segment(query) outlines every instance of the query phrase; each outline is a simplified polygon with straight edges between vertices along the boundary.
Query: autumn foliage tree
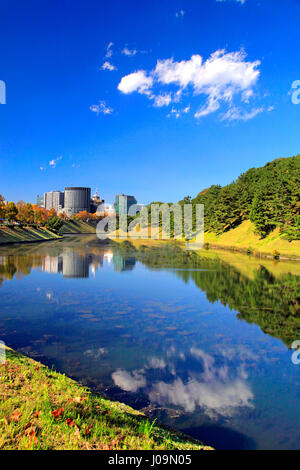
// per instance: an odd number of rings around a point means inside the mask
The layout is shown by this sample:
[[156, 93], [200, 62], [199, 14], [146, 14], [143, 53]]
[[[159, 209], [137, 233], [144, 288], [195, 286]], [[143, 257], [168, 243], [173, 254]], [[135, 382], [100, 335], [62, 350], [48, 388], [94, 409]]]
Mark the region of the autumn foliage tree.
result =
[[34, 213], [33, 206], [29, 203], [24, 203], [23, 201], [19, 201], [16, 206], [18, 210], [17, 220], [21, 223], [24, 224], [32, 224], [34, 221]]
[[4, 218], [5, 216], [5, 207], [4, 198], [0, 193], [0, 218]]
[[8, 203], [5, 209], [5, 217], [8, 221], [12, 222], [16, 220], [18, 214], [18, 210], [14, 202], [8, 202]]

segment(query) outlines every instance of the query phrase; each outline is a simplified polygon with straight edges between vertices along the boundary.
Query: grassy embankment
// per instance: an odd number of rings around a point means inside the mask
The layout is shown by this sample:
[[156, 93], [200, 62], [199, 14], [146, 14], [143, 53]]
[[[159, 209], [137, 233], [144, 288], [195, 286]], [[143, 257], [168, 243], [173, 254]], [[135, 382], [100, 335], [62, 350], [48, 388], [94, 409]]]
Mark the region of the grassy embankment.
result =
[[150, 421], [141, 413], [123, 404], [111, 401], [93, 393], [91, 391], [62, 374], [53, 371], [39, 363], [6, 347], [6, 362], [0, 366], [0, 449], [50, 449], [57, 450], [61, 449], [104, 450], [141, 449], [141, 450], [152, 449], [209, 450], [210, 448], [178, 432], [170, 430]]
[[220, 235], [217, 235], [213, 233], [205, 233], [205, 243], [208, 243], [211, 247], [228, 249], [233, 250], [247, 251], [248, 250], [255, 255], [261, 256], [266, 255], [273, 256], [274, 252], [278, 252], [281, 257], [300, 259], [300, 240], [294, 240], [290, 242], [282, 237], [279, 232], [279, 229], [276, 229], [263, 238], [255, 233], [254, 226], [251, 221], [248, 220], [243, 222], [238, 226]]
[[94, 223], [90, 223], [79, 220], [71, 220], [71, 219], [65, 221], [61, 231], [62, 234], [95, 234], [96, 232], [96, 224]]
[[30, 227], [25, 227], [15, 226], [11, 227], [5, 226], [0, 226], [0, 245], [9, 243], [30, 242], [39, 242], [47, 240], [54, 240], [62, 237], [57, 235], [49, 230], [43, 227], [38, 228]]
[[[248, 252], [256, 256], [272, 258], [277, 255], [282, 259], [291, 259], [300, 260], [300, 240], [289, 241], [284, 239], [277, 229], [273, 231], [267, 236], [263, 238], [256, 234], [254, 226], [250, 220], [242, 222], [239, 226], [220, 235], [207, 232], [204, 233], [204, 242], [209, 248], [233, 251], [240, 251], [242, 254]], [[128, 240], [134, 242], [135, 246], [143, 244], [156, 244], [160, 241], [151, 239], [149, 230], [149, 237], [147, 243], [147, 231], [144, 229], [141, 234], [145, 233], [145, 238], [142, 237], [137, 240], [130, 238], [130, 231]], [[119, 239], [119, 230], [110, 234], [110, 238], [115, 241], [122, 241], [126, 238]], [[126, 233], [122, 233], [123, 237], [126, 237]]]

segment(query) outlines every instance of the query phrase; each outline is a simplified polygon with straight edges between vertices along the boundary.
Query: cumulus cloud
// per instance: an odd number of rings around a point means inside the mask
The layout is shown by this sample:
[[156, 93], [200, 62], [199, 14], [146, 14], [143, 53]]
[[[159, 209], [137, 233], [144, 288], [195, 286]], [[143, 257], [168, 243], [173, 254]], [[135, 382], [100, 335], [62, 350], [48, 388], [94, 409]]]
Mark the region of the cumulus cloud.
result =
[[91, 105], [90, 108], [91, 111], [96, 113], [97, 115], [101, 114], [108, 115], [113, 113], [113, 108], [107, 106], [105, 101], [100, 101], [99, 104]]
[[177, 378], [171, 383], [162, 381], [155, 383], [149, 394], [149, 399], [162, 405], [173, 405], [182, 407], [187, 412], [193, 412], [197, 406], [201, 407], [206, 414], [211, 418], [221, 416], [229, 418], [233, 416], [240, 407], [254, 408], [252, 402], [254, 395], [246, 381], [247, 375], [243, 366], [239, 367], [237, 372], [236, 377], [229, 377], [229, 368], [225, 365], [216, 368], [214, 357], [200, 349], [194, 348], [190, 348], [190, 355], [201, 362], [202, 370], [198, 377], [189, 376], [185, 384], [181, 378]]
[[253, 408], [252, 400], [254, 396], [248, 385], [241, 379], [236, 379], [225, 383], [220, 380], [212, 380], [209, 382], [203, 382], [190, 378], [187, 383], [183, 383], [182, 378], [177, 378], [172, 383], [160, 382], [156, 383], [149, 395], [151, 401], [158, 402], [162, 405], [173, 405], [182, 407], [187, 412], [193, 412], [197, 406], [201, 407], [208, 416], [213, 418], [219, 415], [226, 417], [232, 417], [239, 408], [244, 407]]
[[132, 73], [123, 77], [119, 83], [118, 88], [121, 92], [125, 94], [129, 94], [136, 91], [142, 94], [150, 94], [150, 89], [153, 83], [153, 78], [147, 75], [145, 71], [140, 70], [140, 71]]
[[118, 69], [112, 64], [108, 61], [105, 61], [101, 67], [102, 70], [107, 70], [111, 71], [116, 70]]
[[[253, 89], [256, 84], [260, 74], [259, 67], [260, 61], [247, 61], [245, 51], [229, 52], [222, 50], [216, 50], [205, 62], [200, 54], [193, 54], [189, 60], [176, 61], [172, 58], [157, 61], [156, 67], [150, 71], [139, 70], [123, 77], [118, 85], [118, 90], [125, 94], [136, 92], [147, 95], [156, 107], [167, 106], [172, 102], [178, 102], [185, 96], [191, 93], [194, 98], [203, 95], [206, 101], [195, 111], [194, 116], [200, 118], [219, 110], [222, 104], [226, 104], [234, 116], [234, 98], [238, 98], [247, 105], [254, 94]], [[247, 119], [254, 117], [255, 113], [249, 111]]]
[[132, 392], [136, 392], [140, 388], [146, 387], [146, 379], [142, 371], [137, 371], [129, 372], [120, 369], [112, 373], [112, 378], [116, 386], [120, 387], [123, 390]]

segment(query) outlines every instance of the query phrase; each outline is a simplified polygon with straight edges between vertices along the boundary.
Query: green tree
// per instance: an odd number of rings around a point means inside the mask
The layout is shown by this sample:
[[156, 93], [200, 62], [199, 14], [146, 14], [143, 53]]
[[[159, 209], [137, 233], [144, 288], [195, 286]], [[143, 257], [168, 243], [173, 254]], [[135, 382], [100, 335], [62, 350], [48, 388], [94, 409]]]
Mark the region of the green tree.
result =
[[54, 217], [49, 218], [47, 222], [46, 227], [50, 230], [56, 233], [61, 229], [64, 223], [58, 216], [52, 216]]

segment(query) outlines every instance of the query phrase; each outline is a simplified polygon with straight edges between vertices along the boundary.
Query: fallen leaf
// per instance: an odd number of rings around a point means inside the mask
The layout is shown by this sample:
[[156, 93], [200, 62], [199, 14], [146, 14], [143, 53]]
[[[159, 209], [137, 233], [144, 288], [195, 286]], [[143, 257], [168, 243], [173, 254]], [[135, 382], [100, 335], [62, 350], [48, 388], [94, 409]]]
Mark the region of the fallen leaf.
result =
[[10, 420], [13, 421], [18, 422], [20, 418], [21, 414], [21, 412], [16, 411], [11, 415]]
[[75, 424], [72, 418], [68, 418], [66, 421], [67, 425], [69, 426], [73, 426]]
[[25, 435], [34, 436], [35, 434], [35, 426], [33, 426], [29, 427], [29, 428], [25, 430]]
[[51, 412], [54, 417], [57, 418], [64, 412], [64, 408], [62, 407], [60, 408], [55, 410]]
[[87, 436], [90, 432], [92, 426], [90, 425], [86, 428], [85, 433]]

